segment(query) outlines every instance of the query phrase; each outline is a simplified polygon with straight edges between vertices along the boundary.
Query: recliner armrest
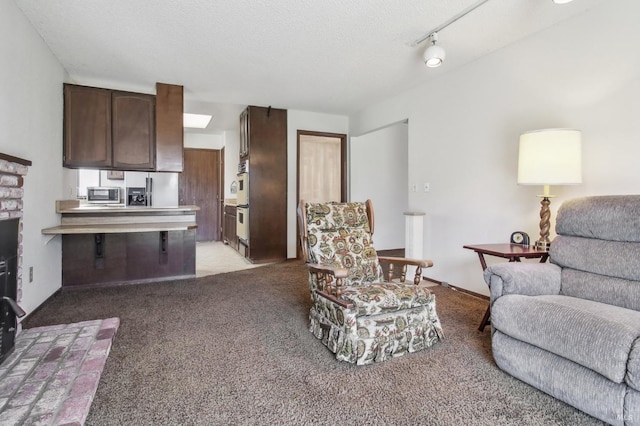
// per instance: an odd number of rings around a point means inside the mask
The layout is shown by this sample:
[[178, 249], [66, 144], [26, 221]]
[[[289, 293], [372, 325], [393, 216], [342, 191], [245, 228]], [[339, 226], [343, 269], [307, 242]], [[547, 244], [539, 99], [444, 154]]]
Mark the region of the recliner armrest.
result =
[[337, 278], [347, 278], [349, 273], [348, 269], [342, 268], [336, 268], [331, 266], [311, 263], [308, 263], [307, 266], [311, 271], [320, 273], [329, 274]]
[[415, 274], [413, 282], [416, 286], [422, 281], [422, 268], [433, 267], [433, 261], [425, 259], [416, 259], [400, 257], [379, 256], [378, 259], [380, 263], [385, 263], [389, 265], [388, 276], [387, 274], [386, 280], [391, 282], [394, 270], [394, 264], [401, 265], [402, 267], [400, 278], [400, 282], [404, 282], [406, 280], [407, 266], [416, 266]]
[[420, 266], [424, 268], [433, 266], [433, 262], [431, 260], [421, 259], [414, 259], [401, 257], [379, 256], [378, 258], [380, 262], [389, 263], [394, 263], [398, 264], [407, 265]]
[[485, 282], [490, 286], [491, 304], [501, 296], [509, 294], [515, 294], [535, 296], [538, 295], [556, 295], [560, 293], [561, 285], [561, 268], [555, 264], [547, 263], [525, 263], [514, 262], [496, 264], [489, 267], [484, 271], [484, 276]]

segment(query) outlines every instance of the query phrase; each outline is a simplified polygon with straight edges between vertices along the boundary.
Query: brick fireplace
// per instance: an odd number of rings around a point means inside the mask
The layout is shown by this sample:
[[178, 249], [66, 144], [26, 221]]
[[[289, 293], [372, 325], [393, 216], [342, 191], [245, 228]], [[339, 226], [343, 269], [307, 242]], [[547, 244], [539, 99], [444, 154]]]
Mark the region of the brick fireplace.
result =
[[16, 276], [17, 286], [17, 301], [19, 302], [22, 297], [22, 234], [23, 198], [24, 194], [23, 185], [23, 179], [32, 163], [30, 161], [0, 153], [0, 220], [17, 218], [19, 220], [17, 270]]
[[23, 185], [23, 178], [27, 173], [30, 161], [0, 153], [0, 364], [12, 352], [17, 329], [17, 318], [25, 315], [18, 303], [22, 297], [22, 258], [23, 198], [24, 194]]

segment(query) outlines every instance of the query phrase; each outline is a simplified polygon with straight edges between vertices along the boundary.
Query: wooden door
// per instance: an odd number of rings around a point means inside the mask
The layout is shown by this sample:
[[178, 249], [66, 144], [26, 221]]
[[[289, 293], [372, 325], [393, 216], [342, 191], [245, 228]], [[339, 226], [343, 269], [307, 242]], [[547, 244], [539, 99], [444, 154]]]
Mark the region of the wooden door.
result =
[[179, 184], [179, 205], [195, 205], [201, 208], [196, 213], [196, 221], [198, 226], [196, 236], [196, 241], [219, 241], [221, 238], [220, 234], [218, 204], [220, 198], [219, 187], [219, 172], [220, 150], [194, 149], [186, 148], [184, 152], [184, 171], [180, 173]]
[[113, 167], [126, 170], [153, 170], [155, 166], [155, 97], [151, 95], [112, 91], [112, 127], [113, 149]]

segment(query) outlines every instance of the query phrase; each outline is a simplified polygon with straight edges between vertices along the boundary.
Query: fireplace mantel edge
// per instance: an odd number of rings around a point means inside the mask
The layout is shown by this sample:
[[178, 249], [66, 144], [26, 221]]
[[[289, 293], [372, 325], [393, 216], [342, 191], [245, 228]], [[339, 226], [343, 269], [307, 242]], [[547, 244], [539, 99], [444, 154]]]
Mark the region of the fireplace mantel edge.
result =
[[4, 160], [6, 161], [15, 163], [26, 166], [32, 166], [32, 161], [28, 160], [2, 153], [0, 153], [0, 160]]

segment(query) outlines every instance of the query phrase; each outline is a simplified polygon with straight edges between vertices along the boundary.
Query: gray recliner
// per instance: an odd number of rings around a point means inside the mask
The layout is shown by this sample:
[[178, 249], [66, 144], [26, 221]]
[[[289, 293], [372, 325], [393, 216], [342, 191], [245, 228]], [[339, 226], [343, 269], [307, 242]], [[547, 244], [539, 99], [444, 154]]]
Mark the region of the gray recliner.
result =
[[584, 197], [567, 201], [559, 209], [556, 222], [557, 236], [551, 244], [550, 263], [502, 263], [488, 267], [483, 277], [490, 287], [491, 299], [492, 347], [495, 361], [501, 369], [521, 380], [601, 420], [616, 425], [640, 425], [640, 195]]

